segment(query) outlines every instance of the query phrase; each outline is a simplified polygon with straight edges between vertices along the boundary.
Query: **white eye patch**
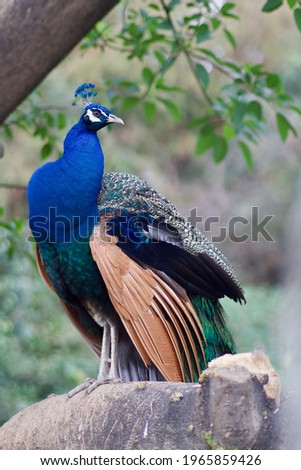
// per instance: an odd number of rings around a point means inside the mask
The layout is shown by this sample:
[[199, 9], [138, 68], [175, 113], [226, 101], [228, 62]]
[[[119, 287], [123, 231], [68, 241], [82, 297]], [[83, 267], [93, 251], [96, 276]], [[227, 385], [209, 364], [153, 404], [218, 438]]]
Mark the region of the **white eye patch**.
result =
[[[100, 122], [100, 121], [99, 117], [94, 116], [93, 113], [92, 109], [88, 109], [86, 112], [86, 114], [89, 118], [91, 122]], [[108, 116], [101, 110], [101, 109], [97, 110], [106, 117]]]

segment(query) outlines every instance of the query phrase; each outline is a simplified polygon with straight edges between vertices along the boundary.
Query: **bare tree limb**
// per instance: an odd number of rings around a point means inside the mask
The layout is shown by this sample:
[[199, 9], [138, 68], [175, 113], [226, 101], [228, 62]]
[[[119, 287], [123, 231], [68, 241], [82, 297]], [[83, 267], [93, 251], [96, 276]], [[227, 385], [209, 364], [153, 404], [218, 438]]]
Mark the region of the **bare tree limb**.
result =
[[0, 6], [0, 74], [1, 92], [0, 125], [18, 105], [69, 52], [92, 27], [99, 20], [106, 15], [111, 8], [117, 4], [119, 0], [70, 0], [66, 1], [56, 0], [5, 0]]

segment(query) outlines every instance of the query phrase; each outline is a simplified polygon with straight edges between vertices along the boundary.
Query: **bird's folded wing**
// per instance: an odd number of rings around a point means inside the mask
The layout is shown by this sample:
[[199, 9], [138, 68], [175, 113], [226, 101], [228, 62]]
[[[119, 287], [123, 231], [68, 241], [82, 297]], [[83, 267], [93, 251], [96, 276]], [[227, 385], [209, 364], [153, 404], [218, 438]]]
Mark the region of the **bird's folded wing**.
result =
[[[202, 328], [193, 308], [184, 290], [171, 279], [166, 280], [164, 274], [151, 269], [138, 264], [117, 246], [117, 238], [106, 234], [104, 222], [96, 226], [90, 240], [90, 246], [92, 254], [106, 285], [111, 301], [120, 317], [130, 337], [146, 365], [153, 363], [168, 381], [182, 381], [188, 376], [192, 381], [195, 370], [199, 373], [198, 351], [203, 351], [202, 341], [203, 337]], [[197, 351], [196, 342], [199, 346]]]
[[[83, 338], [95, 354], [99, 357], [101, 356], [101, 348], [102, 336], [101, 331], [95, 331], [95, 333], [91, 330], [84, 328], [82, 320], [79, 316], [84, 314], [89, 315], [81, 309], [72, 306], [59, 299], [68, 316]], [[36, 244], [36, 259], [39, 272], [41, 276], [49, 288], [55, 293], [55, 291], [47, 274], [38, 246]], [[100, 330], [98, 326], [95, 327]]]
[[[99, 195], [99, 207], [101, 218], [110, 216], [111, 234], [119, 237], [119, 247], [139, 264], [146, 266], [154, 270], [163, 271], [181, 286], [191, 295], [203, 296], [212, 300], [216, 300], [226, 296], [241, 303], [245, 301], [243, 290], [240, 285], [233, 268], [227, 259], [203, 234], [181, 215], [175, 206], [163, 196], [150, 187], [147, 183], [134, 175], [118, 173], [107, 173], [103, 179], [102, 189]], [[134, 232], [133, 240], [123, 229], [126, 223]]]

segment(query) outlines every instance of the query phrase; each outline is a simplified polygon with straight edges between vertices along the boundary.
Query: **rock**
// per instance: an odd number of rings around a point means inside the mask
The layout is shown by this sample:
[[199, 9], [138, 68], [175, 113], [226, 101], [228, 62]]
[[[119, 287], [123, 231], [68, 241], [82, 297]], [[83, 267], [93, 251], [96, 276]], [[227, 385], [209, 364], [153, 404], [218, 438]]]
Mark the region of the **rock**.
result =
[[[285, 448], [286, 444], [282, 434], [282, 426], [283, 418], [279, 401], [280, 383], [266, 356], [262, 352], [248, 355], [225, 356], [211, 362], [207, 370], [201, 375], [199, 383], [184, 383], [154, 382], [109, 384], [100, 386], [89, 395], [84, 391], [69, 399], [66, 395], [52, 396], [23, 410], [8, 421], [0, 430], [0, 449], [7, 449], [208, 449], [212, 448], [235, 449], [272, 449]], [[267, 389], [269, 383], [274, 385]]]

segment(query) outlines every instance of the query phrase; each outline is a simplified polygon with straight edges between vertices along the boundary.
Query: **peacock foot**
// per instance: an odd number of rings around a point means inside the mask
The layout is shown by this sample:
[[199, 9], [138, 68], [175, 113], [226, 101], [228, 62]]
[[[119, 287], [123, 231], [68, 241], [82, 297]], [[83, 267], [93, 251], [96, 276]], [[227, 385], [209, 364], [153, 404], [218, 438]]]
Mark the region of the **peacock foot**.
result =
[[123, 381], [118, 377], [113, 377], [111, 378], [105, 378], [107, 379], [99, 378], [95, 379], [87, 378], [84, 382], [68, 392], [67, 394], [68, 398], [70, 398], [74, 396], [78, 393], [82, 391], [86, 390], [86, 393], [89, 394], [99, 386], [102, 385], [112, 383], [110, 384], [116, 383], [120, 383]]
[[100, 385], [111, 383], [118, 383], [122, 382], [118, 374], [117, 359], [118, 331], [116, 325], [108, 322], [103, 327], [102, 352], [100, 359], [99, 373], [97, 379], [93, 379], [89, 378], [83, 383], [71, 390], [68, 394], [69, 398], [84, 390], [89, 394]]
[[[112, 364], [110, 360], [104, 362], [101, 358], [99, 373], [97, 379], [88, 378], [81, 384], [75, 387], [75, 388], [68, 392], [68, 397], [70, 398], [85, 389], [87, 394], [89, 394], [99, 386], [102, 385], [112, 383], [110, 384], [117, 383], [121, 383], [122, 381], [119, 376], [116, 369]], [[110, 363], [111, 363], [109, 368], [105, 367]]]
[[88, 394], [89, 394], [99, 386], [102, 385], [107, 384], [111, 383], [110, 384], [120, 383], [123, 381], [119, 378], [113, 378], [109, 379], [109, 378], [104, 380], [102, 379], [98, 379], [94, 380], [91, 384], [86, 390]]
[[80, 384], [71, 390], [67, 393], [68, 398], [70, 398], [77, 394], [78, 393], [84, 390], [87, 390], [92, 383], [93, 385], [94, 379], [90, 378], [88, 378], [81, 384]]

